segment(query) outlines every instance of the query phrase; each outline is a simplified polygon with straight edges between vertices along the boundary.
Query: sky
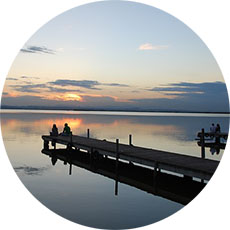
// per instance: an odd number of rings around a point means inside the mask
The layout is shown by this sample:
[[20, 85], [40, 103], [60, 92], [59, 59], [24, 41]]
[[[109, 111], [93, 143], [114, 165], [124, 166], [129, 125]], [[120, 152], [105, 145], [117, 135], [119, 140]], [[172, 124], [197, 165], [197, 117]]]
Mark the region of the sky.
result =
[[34, 106], [57, 107], [79, 109], [83, 108], [96, 109], [149, 110], [162, 110], [224, 112], [229, 111], [229, 104], [227, 90], [220, 70], [214, 58], [206, 46], [195, 33], [179, 20], [160, 10], [143, 4], [117, 1], [109, 1], [87, 4], [70, 10], [56, 17], [41, 28], [26, 42], [19, 52], [7, 76], [1, 102], [1, 106]]

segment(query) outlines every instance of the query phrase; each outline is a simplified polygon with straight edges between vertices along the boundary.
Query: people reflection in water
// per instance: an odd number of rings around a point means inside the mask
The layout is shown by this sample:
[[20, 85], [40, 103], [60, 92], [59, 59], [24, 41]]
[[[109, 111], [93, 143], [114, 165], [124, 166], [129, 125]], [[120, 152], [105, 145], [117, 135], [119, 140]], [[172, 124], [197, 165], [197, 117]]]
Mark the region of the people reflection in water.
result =
[[55, 165], [57, 161], [58, 160], [56, 156], [52, 156], [51, 161], [53, 166], [54, 165]]
[[58, 136], [58, 129], [56, 125], [57, 124], [53, 124], [52, 131], [50, 134], [52, 136]]
[[63, 131], [61, 135], [64, 136], [69, 136], [71, 134], [71, 130], [67, 123], [65, 123]]
[[220, 148], [216, 147], [212, 147], [211, 146], [210, 151], [213, 156], [216, 152], [216, 155], [219, 155], [220, 151]]

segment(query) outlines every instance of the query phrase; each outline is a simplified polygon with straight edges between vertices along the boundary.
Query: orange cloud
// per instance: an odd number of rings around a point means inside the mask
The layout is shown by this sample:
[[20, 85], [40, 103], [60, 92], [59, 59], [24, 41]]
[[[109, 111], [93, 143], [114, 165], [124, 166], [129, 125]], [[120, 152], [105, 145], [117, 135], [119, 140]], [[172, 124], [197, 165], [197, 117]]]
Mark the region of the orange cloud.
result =
[[157, 50], [166, 49], [169, 47], [166, 45], [153, 45], [150, 43], [147, 43], [140, 45], [138, 49], [141, 50]]

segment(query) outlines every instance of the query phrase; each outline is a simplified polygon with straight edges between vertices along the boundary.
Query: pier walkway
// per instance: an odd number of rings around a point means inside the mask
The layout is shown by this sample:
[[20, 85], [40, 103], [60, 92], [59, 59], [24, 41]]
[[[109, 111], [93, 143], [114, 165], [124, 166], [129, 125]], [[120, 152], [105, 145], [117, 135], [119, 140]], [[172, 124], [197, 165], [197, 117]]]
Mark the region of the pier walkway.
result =
[[44, 141], [44, 149], [49, 149], [49, 141], [56, 149], [56, 143], [60, 144], [65, 145], [69, 148], [74, 148], [78, 150], [83, 150], [89, 152], [92, 156], [99, 155], [106, 157], [111, 157], [115, 158], [118, 166], [119, 159], [128, 161], [134, 163], [140, 164], [144, 166], [148, 166], [153, 167], [155, 171], [162, 170], [166, 170], [175, 173], [181, 174], [188, 177], [193, 178], [193, 177], [202, 179], [203, 180], [209, 180], [212, 176], [216, 169], [220, 161], [217, 161], [206, 159], [185, 155], [164, 151], [134, 146], [132, 144], [128, 145], [119, 143], [118, 139], [114, 142], [113, 142], [74, 135], [68, 136], [57, 136], [59, 137], [44, 135], [41, 137]]

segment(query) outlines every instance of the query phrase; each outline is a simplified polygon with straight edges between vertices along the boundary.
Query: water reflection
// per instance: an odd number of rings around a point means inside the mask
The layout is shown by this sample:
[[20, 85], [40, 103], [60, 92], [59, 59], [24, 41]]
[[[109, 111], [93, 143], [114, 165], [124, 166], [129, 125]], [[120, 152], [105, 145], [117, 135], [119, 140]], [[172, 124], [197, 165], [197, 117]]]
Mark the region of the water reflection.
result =
[[210, 148], [210, 152], [213, 156], [215, 154], [219, 155], [220, 151], [220, 147], [212, 147]]
[[188, 203], [204, 188], [205, 184], [203, 183], [192, 180], [185, 177], [181, 177], [161, 172], [157, 172], [152, 169], [142, 167], [129, 163], [123, 162], [119, 162], [119, 166], [117, 170], [115, 159], [110, 159], [110, 158], [99, 155], [92, 160], [89, 153], [72, 150], [61, 149], [55, 150], [47, 150], [43, 149], [42, 153], [49, 156], [51, 159], [52, 165], [56, 164], [58, 160], [62, 161], [65, 165], [69, 164], [69, 175], [73, 174], [72, 173], [72, 165], [86, 169], [89, 171], [105, 176], [115, 181], [115, 195], [118, 195], [118, 182], [126, 184], [134, 187], [151, 194], [159, 196], [184, 205]]
[[[181, 178], [176, 178], [162, 173], [158, 174], [157, 180], [154, 180], [152, 171], [141, 170], [129, 165], [131, 174], [121, 168], [123, 164], [119, 165], [119, 174], [114, 171], [114, 163], [90, 165], [86, 162], [73, 158], [63, 158], [63, 153], [60, 153], [60, 157], [54, 156], [50, 158], [40, 153], [43, 144], [41, 136], [49, 133], [52, 126], [56, 122], [60, 131], [66, 122], [71, 126], [74, 134], [87, 136], [87, 129], [91, 129], [89, 136], [114, 142], [119, 137], [120, 143], [129, 144], [129, 134], [132, 134], [134, 145], [147, 147], [185, 154], [200, 156], [200, 148], [194, 140], [198, 131], [202, 128], [208, 129], [211, 123], [220, 123], [223, 131], [228, 132], [229, 117], [193, 117], [172, 115], [144, 116], [140, 113], [133, 116], [127, 116], [99, 114], [62, 114], [42, 112], [32, 113], [27, 111], [27, 113], [1, 113], [1, 125], [4, 142], [10, 160], [21, 180], [33, 195], [46, 206], [58, 214], [72, 221], [88, 226], [106, 229], [110, 228], [115, 229], [134, 228], [159, 221], [179, 210], [195, 196], [202, 188], [196, 182], [186, 182]], [[211, 159], [220, 159], [222, 155], [222, 149], [218, 155], [209, 153]]]
[[[23, 136], [24, 138], [29, 135], [34, 136], [48, 134], [53, 124], [57, 124], [59, 130], [62, 130], [64, 124], [68, 122], [74, 134], [82, 136], [86, 136], [86, 130], [89, 128], [91, 132], [91, 137], [113, 141], [118, 137], [122, 143], [128, 143], [128, 138], [129, 134], [133, 134], [133, 142], [135, 145], [163, 150], [196, 156], [200, 156], [200, 150], [194, 142], [197, 132], [203, 128], [208, 131], [211, 123], [220, 123], [223, 131], [228, 133], [229, 123], [229, 117], [206, 117], [170, 116], [140, 116], [126, 116], [105, 115], [79, 114], [68, 114], [34, 113], [3, 113], [1, 116], [3, 136], [4, 140], [12, 140]], [[210, 154], [209, 158], [220, 160], [223, 152], [221, 150], [219, 156], [215, 158]]]
[[17, 173], [21, 174], [19, 173], [23, 173], [27, 175], [33, 176], [37, 175], [35, 176], [42, 176], [45, 171], [49, 169], [49, 167], [34, 167], [23, 165], [25, 166], [14, 167], [14, 169]]
[[5, 132], [4, 127], [11, 129], [8, 131], [20, 131], [22, 124], [25, 129], [20, 132], [26, 132], [33, 133], [37, 131], [47, 133], [47, 129], [51, 127], [53, 123], [56, 123], [59, 128], [62, 128], [64, 123], [68, 123], [71, 127], [74, 133], [78, 134], [82, 127], [88, 127], [96, 130], [100, 127], [105, 126], [108, 128], [122, 128], [124, 124], [126, 129], [127, 126], [131, 132], [134, 128], [141, 132], [145, 131], [151, 134], [165, 135], [177, 138], [181, 138], [182, 136], [178, 135], [171, 135], [174, 134], [183, 134], [183, 138], [183, 141], [193, 140], [197, 132], [201, 130], [201, 127], [209, 131], [210, 122], [217, 123], [217, 122], [221, 123], [222, 128], [224, 132], [228, 132], [229, 126], [229, 117], [184, 117], [178, 116], [166, 117], [162, 116], [160, 117], [140, 116], [129, 116], [100, 115], [81, 114], [73, 115], [69, 114], [65, 115], [66, 114], [30, 114], [28, 113], [24, 114], [20, 113], [16, 114], [8, 113], [2, 113], [1, 117], [3, 128], [3, 135]]

